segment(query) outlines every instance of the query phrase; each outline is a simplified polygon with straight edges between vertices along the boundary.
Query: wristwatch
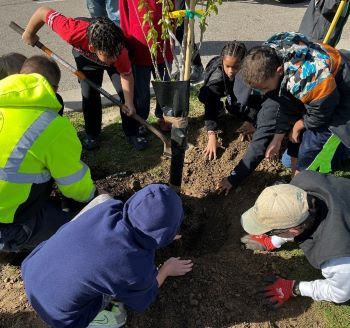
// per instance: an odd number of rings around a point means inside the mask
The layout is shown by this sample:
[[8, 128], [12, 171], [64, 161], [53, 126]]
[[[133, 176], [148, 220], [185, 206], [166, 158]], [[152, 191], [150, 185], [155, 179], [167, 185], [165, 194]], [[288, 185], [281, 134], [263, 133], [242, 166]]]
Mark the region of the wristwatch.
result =
[[299, 296], [301, 295], [299, 287], [300, 282], [299, 281], [295, 281], [292, 292], [294, 297]]

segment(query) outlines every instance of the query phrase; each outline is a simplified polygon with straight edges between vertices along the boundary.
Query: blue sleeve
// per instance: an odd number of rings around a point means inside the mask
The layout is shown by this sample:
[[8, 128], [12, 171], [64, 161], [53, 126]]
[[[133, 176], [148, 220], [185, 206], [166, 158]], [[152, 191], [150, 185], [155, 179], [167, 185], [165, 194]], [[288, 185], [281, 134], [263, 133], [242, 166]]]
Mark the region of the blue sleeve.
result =
[[131, 309], [138, 312], [144, 312], [155, 300], [158, 294], [159, 289], [156, 277], [158, 272], [155, 267], [154, 270], [151, 274], [152, 277], [146, 278], [143, 281], [132, 284], [129, 284], [127, 288], [123, 290], [119, 290], [116, 295], [118, 299]]

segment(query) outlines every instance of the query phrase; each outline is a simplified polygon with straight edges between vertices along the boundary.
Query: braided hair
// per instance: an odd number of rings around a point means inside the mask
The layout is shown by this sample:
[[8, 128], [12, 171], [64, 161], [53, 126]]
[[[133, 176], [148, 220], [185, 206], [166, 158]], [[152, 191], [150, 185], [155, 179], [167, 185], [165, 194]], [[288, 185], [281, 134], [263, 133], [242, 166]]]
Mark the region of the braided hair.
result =
[[124, 46], [126, 48], [126, 43], [124, 35], [121, 29], [107, 17], [98, 17], [93, 19], [89, 25], [87, 32], [88, 41], [95, 49], [99, 51], [103, 51], [109, 57], [117, 57], [120, 53]]
[[234, 57], [239, 59], [239, 61], [242, 61], [245, 56], [247, 52], [246, 45], [245, 47], [244, 43], [236, 41], [233, 41], [226, 43], [221, 52], [221, 56], [222, 58], [226, 56]]

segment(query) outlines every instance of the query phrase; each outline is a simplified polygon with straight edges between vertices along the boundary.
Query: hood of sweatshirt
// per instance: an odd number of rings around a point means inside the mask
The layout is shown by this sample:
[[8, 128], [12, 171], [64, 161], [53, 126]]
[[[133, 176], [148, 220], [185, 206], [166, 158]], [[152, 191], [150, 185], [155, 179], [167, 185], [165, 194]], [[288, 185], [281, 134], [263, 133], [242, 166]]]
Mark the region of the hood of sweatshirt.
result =
[[62, 106], [57, 99], [55, 92], [48, 81], [41, 75], [36, 73], [30, 74], [18, 74], [12, 75], [0, 80], [0, 107], [11, 108], [32, 108], [45, 110], [50, 109], [58, 112]]
[[130, 232], [142, 247], [146, 249], [156, 249], [166, 246], [171, 243], [178, 232], [184, 216], [183, 211], [182, 203], [180, 198], [175, 191], [165, 185], [157, 184], [152, 184], [141, 190], [131, 197], [126, 203], [123, 210], [123, 222]]

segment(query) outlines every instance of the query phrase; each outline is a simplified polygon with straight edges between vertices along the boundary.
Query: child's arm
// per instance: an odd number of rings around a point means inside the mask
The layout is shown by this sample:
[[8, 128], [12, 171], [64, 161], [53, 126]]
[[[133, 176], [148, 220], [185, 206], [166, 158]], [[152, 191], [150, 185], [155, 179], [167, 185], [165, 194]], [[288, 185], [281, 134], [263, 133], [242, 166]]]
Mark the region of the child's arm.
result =
[[204, 151], [203, 151], [205, 158], [208, 158], [208, 160], [216, 160], [216, 152], [218, 145], [217, 136], [215, 131], [208, 131], [207, 135], [208, 137], [208, 142], [206, 147]]
[[204, 114], [205, 124], [208, 134], [208, 142], [206, 147], [204, 151], [203, 151], [205, 158], [212, 159], [216, 159], [217, 141], [216, 131], [218, 126], [217, 121], [220, 111], [223, 107], [221, 100], [220, 98], [224, 96], [216, 85], [210, 86], [203, 86], [200, 90], [198, 98], [204, 105], [205, 112]]
[[304, 121], [302, 118], [295, 123], [291, 132], [289, 136], [289, 140], [293, 143], [298, 143], [300, 142], [299, 139], [300, 134], [305, 127], [304, 125]]
[[240, 141], [245, 141], [243, 140], [251, 141], [253, 135], [256, 130], [256, 129], [252, 123], [248, 121], [245, 121], [237, 130], [237, 131], [240, 135]]
[[34, 46], [35, 44], [39, 39], [39, 38], [36, 34], [41, 28], [45, 23], [46, 17], [49, 12], [53, 10], [49, 7], [43, 6], [37, 9], [32, 16], [29, 21], [22, 36], [23, 41], [27, 44]]
[[299, 288], [301, 296], [307, 296], [319, 301], [323, 300], [338, 303], [344, 303], [350, 299], [350, 258], [348, 257], [331, 259], [321, 266], [322, 274], [325, 279], [320, 279], [312, 281], [301, 281], [299, 284]]
[[136, 113], [136, 110], [134, 104], [134, 78], [132, 72], [125, 74], [120, 74], [121, 82], [121, 84], [125, 99], [125, 104], [128, 110], [129, 111], [124, 113], [128, 116], [131, 116]]
[[227, 178], [223, 178], [217, 185], [216, 190], [221, 193], [227, 195], [230, 190], [243, 182], [256, 168], [264, 158], [266, 150], [274, 135], [276, 130], [276, 119], [279, 108], [279, 104], [267, 98], [263, 103], [258, 115], [256, 123], [257, 128], [253, 135], [252, 140], [249, 144], [248, 148], [243, 157]]
[[190, 260], [181, 260], [178, 256], [178, 258], [171, 257], [165, 262], [164, 263], [159, 270], [157, 277], [156, 277], [158, 284], [159, 288], [163, 284], [167, 277], [172, 276], [180, 276], [184, 275], [192, 270], [193, 264], [194, 263]]

